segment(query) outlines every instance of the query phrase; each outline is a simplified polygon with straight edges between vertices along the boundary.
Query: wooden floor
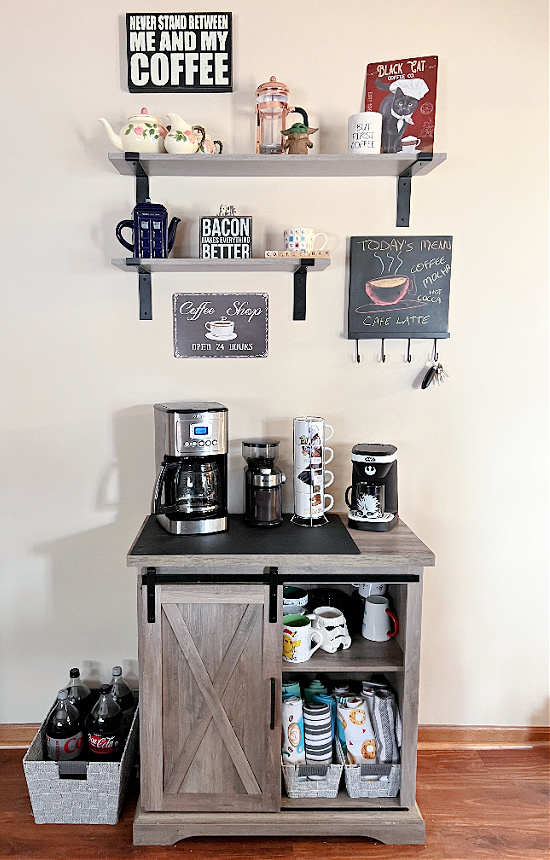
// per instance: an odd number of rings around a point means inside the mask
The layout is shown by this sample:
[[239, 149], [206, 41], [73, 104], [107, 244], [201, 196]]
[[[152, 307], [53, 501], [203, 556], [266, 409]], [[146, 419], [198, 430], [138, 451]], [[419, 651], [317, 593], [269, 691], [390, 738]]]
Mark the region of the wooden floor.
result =
[[304, 832], [303, 838], [234, 838], [221, 840], [202, 838], [185, 840], [172, 847], [138, 847], [132, 845], [132, 823], [138, 788], [135, 784], [127, 797], [122, 817], [116, 826], [90, 825], [36, 825], [33, 819], [22, 766], [23, 749], [0, 749], [0, 860], [129, 860], [136, 858], [167, 860], [186, 858], [193, 860], [316, 860], [408, 860], [413, 857], [422, 860], [509, 860], [549, 860], [549, 776], [547, 748], [538, 746], [526, 749], [429, 749], [418, 752], [418, 804], [426, 822], [426, 844], [422, 846], [386, 846], [365, 839], [315, 838], [315, 834]]

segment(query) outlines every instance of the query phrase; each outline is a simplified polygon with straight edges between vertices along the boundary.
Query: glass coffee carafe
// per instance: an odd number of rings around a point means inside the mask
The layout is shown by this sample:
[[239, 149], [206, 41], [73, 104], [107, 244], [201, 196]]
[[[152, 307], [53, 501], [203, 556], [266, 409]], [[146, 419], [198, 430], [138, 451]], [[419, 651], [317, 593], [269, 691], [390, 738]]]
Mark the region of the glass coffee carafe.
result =
[[155, 494], [155, 513], [166, 514], [182, 514], [188, 516], [210, 516], [218, 511], [222, 500], [220, 471], [216, 461], [203, 458], [185, 458], [171, 459], [165, 458], [159, 477]]

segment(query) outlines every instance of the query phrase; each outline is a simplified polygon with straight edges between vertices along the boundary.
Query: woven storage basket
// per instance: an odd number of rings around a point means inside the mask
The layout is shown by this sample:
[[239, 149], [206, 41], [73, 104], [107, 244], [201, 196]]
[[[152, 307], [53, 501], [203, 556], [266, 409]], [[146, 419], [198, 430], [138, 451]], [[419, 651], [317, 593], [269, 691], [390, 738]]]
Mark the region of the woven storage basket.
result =
[[[344, 767], [346, 789], [350, 797], [354, 798], [367, 797], [394, 797], [398, 794], [400, 786], [401, 764], [371, 764], [365, 763], [354, 765], [346, 764], [342, 747], [337, 736], [335, 740], [337, 757]], [[381, 778], [375, 780], [365, 778], [373, 775]]]
[[[287, 793], [290, 798], [333, 798], [337, 797], [343, 768], [342, 763], [334, 763], [327, 765], [290, 764], [283, 761], [281, 763]], [[322, 779], [310, 779], [311, 776], [320, 776]]]
[[121, 760], [113, 762], [81, 761], [56, 762], [43, 759], [44, 741], [47, 718], [43, 723], [24, 757], [23, 762], [35, 823], [104, 824], [116, 824], [136, 758], [139, 738], [139, 726], [138, 709], [136, 709]]

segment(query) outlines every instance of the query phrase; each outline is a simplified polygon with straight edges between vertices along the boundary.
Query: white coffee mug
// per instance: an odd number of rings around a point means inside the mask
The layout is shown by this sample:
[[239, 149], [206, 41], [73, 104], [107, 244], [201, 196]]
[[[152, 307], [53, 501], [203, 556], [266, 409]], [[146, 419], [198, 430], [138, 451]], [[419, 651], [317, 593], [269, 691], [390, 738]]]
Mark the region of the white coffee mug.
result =
[[231, 337], [234, 333], [234, 322], [227, 320], [224, 316], [220, 320], [214, 321], [209, 321], [205, 323], [205, 327], [212, 338], [221, 339]]
[[379, 154], [381, 147], [381, 139], [382, 115], [377, 112], [362, 112], [350, 116], [348, 120], [348, 154], [353, 155], [358, 155]]
[[[334, 504], [334, 499], [332, 495], [325, 493], [321, 490], [311, 493], [294, 492], [294, 511], [295, 515], [304, 519], [319, 518], [323, 516], [325, 512], [331, 510]], [[327, 499], [331, 500], [327, 503]]]
[[[283, 609], [288, 605], [306, 607], [308, 602], [309, 597], [308, 592], [303, 589], [293, 586], [284, 586], [283, 591]], [[285, 614], [293, 614], [285, 609]]]
[[307, 616], [312, 622], [314, 629], [319, 629], [322, 634], [322, 639], [321, 648], [328, 653], [335, 653], [340, 650], [344, 650], [350, 647], [351, 643], [351, 638], [348, 631], [346, 619], [343, 613], [335, 607], [329, 606], [320, 606]]
[[360, 597], [366, 598], [372, 595], [384, 595], [386, 592], [386, 583], [366, 582], [364, 583], [351, 583], [353, 586], [358, 588]]
[[321, 250], [325, 248], [328, 240], [326, 234], [322, 232], [316, 233], [313, 228], [288, 228], [284, 233], [284, 247], [286, 251], [302, 251], [309, 252], [313, 251], [315, 242], [318, 237], [324, 237], [324, 242], [317, 250]]
[[[298, 663], [306, 662], [321, 646], [322, 640], [322, 635], [320, 631], [313, 628], [310, 619], [303, 615], [293, 614], [283, 616], [283, 643], [282, 656], [287, 662]], [[317, 644], [311, 645], [312, 641]]]
[[399, 631], [399, 625], [397, 616], [389, 609], [389, 602], [387, 598], [381, 595], [371, 595], [365, 599], [365, 607], [362, 626], [362, 636], [370, 641], [383, 642], [397, 635]]

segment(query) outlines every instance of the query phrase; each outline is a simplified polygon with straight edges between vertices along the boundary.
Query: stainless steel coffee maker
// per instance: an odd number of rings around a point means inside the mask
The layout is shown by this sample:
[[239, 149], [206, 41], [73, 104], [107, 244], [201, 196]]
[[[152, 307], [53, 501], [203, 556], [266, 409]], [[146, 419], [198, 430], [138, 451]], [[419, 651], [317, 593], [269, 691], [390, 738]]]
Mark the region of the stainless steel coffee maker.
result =
[[180, 402], [154, 405], [155, 426], [155, 458], [157, 469], [157, 478], [153, 495], [152, 512], [165, 530], [172, 534], [186, 535], [222, 532], [228, 529], [227, 500], [227, 457], [228, 445], [227, 408], [218, 402]]

